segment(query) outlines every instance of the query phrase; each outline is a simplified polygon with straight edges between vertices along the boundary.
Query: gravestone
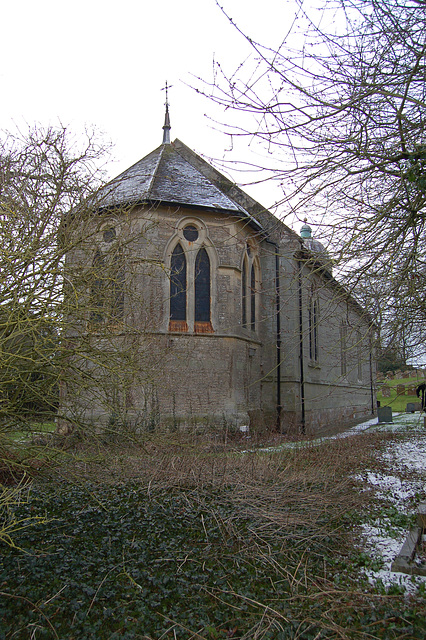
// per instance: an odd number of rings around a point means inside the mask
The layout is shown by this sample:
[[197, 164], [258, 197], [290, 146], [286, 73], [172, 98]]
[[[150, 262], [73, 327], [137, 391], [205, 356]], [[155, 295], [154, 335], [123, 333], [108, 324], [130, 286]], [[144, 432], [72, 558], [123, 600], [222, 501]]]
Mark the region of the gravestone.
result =
[[410, 372], [408, 371], [404, 371], [401, 376], [402, 378], [406, 379], [410, 377]]
[[416, 378], [417, 376], [417, 372], [416, 370], [412, 370], [411, 372], [410, 370], [410, 377], [412, 378]]
[[379, 407], [377, 411], [378, 421], [378, 423], [391, 423], [393, 422], [392, 415], [392, 411], [391, 407], [387, 406], [383, 406], [385, 407]]
[[406, 412], [409, 413], [414, 413], [415, 411], [415, 403], [407, 403], [406, 408]]
[[386, 377], [386, 378], [390, 380], [394, 379], [394, 374], [391, 372], [387, 372]]
[[397, 394], [398, 396], [403, 395], [405, 395], [406, 391], [406, 389], [404, 385], [397, 385]]
[[381, 388], [381, 391], [383, 398], [390, 398], [391, 393], [390, 388], [389, 386], [385, 385], [384, 384]]
[[407, 389], [407, 395], [415, 396], [416, 394], [416, 387], [414, 386], [409, 386]]

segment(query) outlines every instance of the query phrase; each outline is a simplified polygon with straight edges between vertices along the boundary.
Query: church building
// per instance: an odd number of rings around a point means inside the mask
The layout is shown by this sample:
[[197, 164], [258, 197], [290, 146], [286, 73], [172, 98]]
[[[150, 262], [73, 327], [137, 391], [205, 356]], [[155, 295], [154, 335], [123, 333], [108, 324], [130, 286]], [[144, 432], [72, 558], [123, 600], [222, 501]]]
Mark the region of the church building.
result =
[[[332, 275], [332, 263], [322, 244], [312, 237], [312, 231], [306, 221], [298, 235], [179, 140], [171, 142], [168, 106], [161, 145], [100, 190], [85, 227], [85, 240], [70, 247], [66, 267], [81, 312], [67, 338], [84, 341], [99, 353], [109, 354], [101, 365], [92, 355], [84, 366], [91, 382], [76, 394], [71, 387], [61, 392], [61, 413], [73, 424], [109, 425], [117, 421], [134, 429], [209, 427], [273, 429], [283, 432], [317, 433], [333, 425], [370, 417], [375, 411], [373, 329], [369, 315]], [[84, 280], [81, 274], [93, 274]]]

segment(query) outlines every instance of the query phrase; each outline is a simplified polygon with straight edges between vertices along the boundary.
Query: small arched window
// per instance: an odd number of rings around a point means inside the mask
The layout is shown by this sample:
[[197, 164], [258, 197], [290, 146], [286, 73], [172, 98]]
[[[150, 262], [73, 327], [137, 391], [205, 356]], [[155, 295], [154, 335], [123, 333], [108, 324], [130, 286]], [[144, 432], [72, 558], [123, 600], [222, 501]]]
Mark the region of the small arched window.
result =
[[251, 268], [250, 287], [250, 326], [253, 331], [257, 330], [256, 329], [256, 284], [255, 269], [253, 263]]
[[247, 243], [243, 256], [241, 276], [241, 318], [243, 328], [249, 328], [253, 331], [256, 331], [258, 307], [258, 293], [259, 271], [258, 260], [256, 256], [256, 248]]
[[90, 322], [94, 325], [100, 325], [105, 319], [105, 271], [105, 261], [100, 251], [96, 251], [92, 264], [92, 278], [90, 312]]
[[242, 326], [247, 328], [247, 259], [245, 256], [243, 260], [242, 275]]
[[347, 371], [347, 324], [342, 322], [340, 329], [340, 355], [341, 375], [346, 377]]
[[171, 256], [170, 273], [170, 321], [169, 330], [184, 331], [188, 331], [186, 322], [187, 316], [187, 266], [185, 254], [181, 245], [177, 244]]
[[113, 256], [111, 265], [110, 284], [111, 293], [110, 300], [110, 311], [111, 321], [116, 322], [123, 320], [124, 314], [124, 286], [125, 278], [124, 265], [122, 251], [119, 249]]
[[205, 248], [201, 248], [197, 254], [195, 262], [195, 310], [194, 308], [195, 332], [203, 333], [211, 331], [211, 315], [210, 268], [210, 261], [207, 252]]
[[98, 327], [102, 324], [121, 322], [124, 316], [124, 295], [125, 273], [122, 253], [119, 249], [111, 256], [102, 254], [99, 250], [96, 251], [92, 265], [92, 277], [90, 313], [90, 321], [93, 326]]
[[309, 348], [310, 360], [317, 363], [319, 356], [318, 328], [319, 326], [319, 304], [317, 299], [311, 299], [308, 312], [309, 328]]

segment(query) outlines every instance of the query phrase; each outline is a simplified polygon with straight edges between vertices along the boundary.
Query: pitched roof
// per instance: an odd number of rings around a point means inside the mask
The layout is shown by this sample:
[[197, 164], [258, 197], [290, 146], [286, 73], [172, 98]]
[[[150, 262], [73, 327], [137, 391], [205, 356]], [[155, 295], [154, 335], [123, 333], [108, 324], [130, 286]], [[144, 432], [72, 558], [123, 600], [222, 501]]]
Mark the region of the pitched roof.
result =
[[248, 220], [259, 229], [263, 228], [261, 223], [252, 216], [250, 212], [235, 199], [226, 194], [217, 180], [212, 179], [212, 172], [206, 172], [206, 167], [225, 180], [226, 179], [177, 139], [174, 143], [162, 145], [122, 173], [99, 191], [97, 201], [102, 209], [148, 202], [175, 204], [226, 212]]

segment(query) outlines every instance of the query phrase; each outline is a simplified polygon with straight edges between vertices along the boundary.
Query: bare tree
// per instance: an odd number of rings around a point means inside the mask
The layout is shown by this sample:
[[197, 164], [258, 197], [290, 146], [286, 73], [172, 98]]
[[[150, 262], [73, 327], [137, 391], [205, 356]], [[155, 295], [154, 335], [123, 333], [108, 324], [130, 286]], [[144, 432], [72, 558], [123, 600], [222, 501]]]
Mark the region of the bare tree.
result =
[[[149, 366], [139, 339], [134, 326], [145, 327], [140, 317], [129, 332], [124, 325], [130, 322], [130, 308], [124, 315], [124, 299], [132, 285], [131, 262], [125, 267], [126, 251], [136, 235], [129, 228], [117, 239], [111, 220], [111, 211], [104, 210], [97, 194], [103, 182], [102, 160], [107, 148], [90, 135], [76, 139], [64, 128], [33, 129], [21, 137], [7, 135], [0, 150], [0, 223], [2, 239], [0, 258], [0, 422], [3, 432], [17, 425], [29, 428], [36, 422], [60, 419], [63, 412], [71, 425], [87, 431], [88, 403], [101, 403], [112, 427], [123, 425], [126, 403], [130, 404], [128, 388], [147, 373]], [[78, 411], [72, 412], [64, 399], [68, 389], [72, 397], [80, 399]], [[128, 211], [115, 216], [124, 226], [130, 215]], [[139, 309], [145, 306], [133, 295], [134, 306]], [[151, 370], [156, 358], [151, 357]], [[144, 231], [137, 229], [138, 238]]]
[[230, 75], [216, 62], [214, 81], [197, 88], [228, 110], [239, 112], [238, 126], [226, 127], [231, 136], [255, 136], [269, 153], [257, 167], [281, 183], [283, 191], [282, 205], [301, 219], [309, 212], [310, 219], [322, 225], [330, 243], [329, 248], [347, 283], [357, 284], [367, 271], [376, 282], [388, 283], [387, 302], [398, 310], [400, 325], [425, 326], [426, 308], [423, 291], [426, 272], [425, 238], [426, 160], [425, 120], [426, 116], [425, 72], [426, 50], [426, 13], [424, 1], [416, 0], [338, 0], [305, 10], [303, 3], [295, 3], [295, 18], [280, 47], [275, 49], [254, 41], [234, 24], [236, 29], [252, 46], [254, 54]]

